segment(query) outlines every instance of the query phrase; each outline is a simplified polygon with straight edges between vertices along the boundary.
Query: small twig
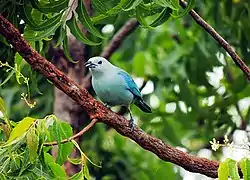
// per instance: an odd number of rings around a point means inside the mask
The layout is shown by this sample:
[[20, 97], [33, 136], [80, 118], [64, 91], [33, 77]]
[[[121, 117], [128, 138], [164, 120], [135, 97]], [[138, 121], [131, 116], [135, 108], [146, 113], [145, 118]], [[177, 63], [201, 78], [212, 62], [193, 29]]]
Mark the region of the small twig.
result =
[[133, 32], [139, 24], [139, 22], [135, 19], [131, 19], [125, 23], [122, 27], [114, 36], [110, 42], [105, 48], [101, 54], [101, 56], [107, 59], [118, 49], [125, 38], [127, 36]]
[[[61, 144], [66, 143], [81, 136], [96, 124], [98, 121], [97, 119], [93, 119], [90, 123], [79, 132], [76, 134], [66, 139], [64, 139], [59, 143]], [[42, 144], [45, 146], [53, 146], [58, 144], [57, 141], [52, 141], [54, 142], [48, 142]]]
[[[212, 27], [202, 18], [193, 10], [192, 9], [189, 13], [193, 18], [196, 22], [198, 24], [202, 27], [225, 49], [232, 58], [235, 63], [243, 72], [246, 76], [249, 81], [250, 81], [250, 70], [246, 64], [244, 62], [238, 55], [226, 40], [218, 34], [214, 28]], [[182, 0], [180, 0], [180, 5], [184, 8], [186, 8], [186, 2]]]

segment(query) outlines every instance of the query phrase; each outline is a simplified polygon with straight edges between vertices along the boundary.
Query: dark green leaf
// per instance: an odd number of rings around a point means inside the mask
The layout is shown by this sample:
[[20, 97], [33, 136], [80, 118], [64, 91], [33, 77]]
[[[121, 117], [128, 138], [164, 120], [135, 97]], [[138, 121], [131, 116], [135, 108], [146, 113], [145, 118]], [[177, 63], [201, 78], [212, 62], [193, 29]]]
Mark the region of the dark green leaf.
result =
[[59, 26], [61, 27], [57, 29], [59, 30], [57, 30], [59, 34], [57, 39], [56, 42], [57, 42], [55, 46], [56, 47], [57, 47], [62, 44], [63, 41], [66, 35], [66, 31], [64, 30], [63, 26]]
[[77, 63], [79, 61], [74, 61], [72, 58], [68, 49], [68, 38], [69, 37], [65, 36], [63, 42], [63, 47], [64, 53], [66, 57], [69, 61], [73, 63]]
[[176, 10], [178, 8], [175, 1], [177, 0], [170, 0], [172, 1], [168, 0], [154, 0], [155, 3], [161, 6], [167, 8], [165, 7], [170, 7], [171, 9]]
[[32, 6], [37, 9], [41, 12], [45, 13], [54, 12], [56, 13], [59, 12], [67, 7], [68, 3], [68, 0], [66, 0], [52, 1], [51, 3], [47, 3], [45, 4], [41, 2], [38, 1], [40, 0], [31, 0]]
[[27, 34], [28, 33], [24, 33], [24, 38], [28, 41], [37, 41], [48, 38], [50, 36], [54, 35], [55, 32], [57, 28], [61, 25], [59, 21], [58, 23], [44, 31], [37, 31], [39, 32], [33, 31], [32, 33], [32, 30], [28, 30], [31, 32]]
[[121, 1], [123, 5], [122, 7], [124, 11], [129, 11], [137, 7], [143, 0], [121, 0]]
[[109, 9], [106, 5], [105, 3], [104, 3], [100, 0], [93, 0], [91, 1], [93, 4], [97, 9], [99, 11], [104, 14], [108, 14], [107, 13]]
[[5, 79], [0, 85], [0, 87], [4, 85], [4, 84], [8, 82], [15, 72], [14, 68]]
[[150, 25], [152, 27], [156, 27], [161, 25], [169, 19], [171, 15], [172, 11], [172, 9], [170, 8], [165, 8], [160, 14]]
[[136, 9], [136, 17], [139, 23], [145, 28], [151, 28], [147, 23], [144, 18], [142, 13], [143, 11], [141, 7], [139, 6], [137, 6]]
[[58, 24], [60, 22], [62, 15], [62, 13], [61, 13], [59, 14], [58, 14], [49, 19], [48, 18], [45, 22], [44, 20], [43, 23], [39, 24], [38, 25], [34, 27], [34, 26], [30, 28], [36, 31], [42, 31], [47, 29], [50, 28], [56, 24]]
[[195, 0], [189, 0], [187, 6], [184, 10], [185, 11], [183, 11], [179, 13], [178, 11], [174, 11], [172, 14], [173, 17], [176, 18], [180, 18], [184, 16], [190, 11], [192, 10], [192, 9], [195, 5]]
[[38, 25], [33, 19], [31, 14], [32, 10], [32, 9], [29, 5], [28, 3], [24, 3], [21, 7], [21, 11], [23, 16], [22, 17], [27, 24], [32, 28], [34, 28], [38, 27]]
[[101, 42], [94, 42], [90, 40], [86, 37], [78, 26], [77, 23], [76, 19], [73, 15], [72, 18], [68, 21], [67, 22], [68, 27], [69, 27], [71, 32], [77, 39], [81, 41], [85, 44], [94, 46], [97, 45], [101, 44]]
[[[79, 3], [77, 8], [76, 11], [78, 14], [78, 18], [84, 27], [85, 28], [94, 35], [100, 38], [106, 38], [102, 36], [100, 32], [96, 29], [91, 20], [83, 3], [83, 1], [78, 1]], [[90, 43], [89, 45], [91, 45]]]

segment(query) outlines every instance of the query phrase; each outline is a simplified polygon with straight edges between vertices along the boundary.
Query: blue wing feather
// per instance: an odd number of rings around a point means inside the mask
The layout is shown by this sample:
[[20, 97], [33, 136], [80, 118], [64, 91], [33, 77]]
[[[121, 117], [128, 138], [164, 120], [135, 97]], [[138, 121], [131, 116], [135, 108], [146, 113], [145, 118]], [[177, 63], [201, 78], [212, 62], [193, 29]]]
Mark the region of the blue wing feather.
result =
[[119, 70], [118, 75], [120, 75], [124, 78], [127, 85], [128, 90], [136, 96], [141, 97], [141, 94], [139, 89], [134, 81], [128, 73], [124, 71], [120, 71]]

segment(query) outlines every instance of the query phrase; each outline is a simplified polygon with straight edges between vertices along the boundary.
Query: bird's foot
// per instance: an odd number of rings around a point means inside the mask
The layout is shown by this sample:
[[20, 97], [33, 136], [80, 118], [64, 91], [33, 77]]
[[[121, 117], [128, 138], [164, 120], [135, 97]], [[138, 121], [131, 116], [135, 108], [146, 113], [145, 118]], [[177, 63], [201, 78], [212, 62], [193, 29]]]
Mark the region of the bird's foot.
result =
[[132, 118], [130, 118], [129, 122], [129, 126], [133, 131], [134, 127], [134, 119]]
[[111, 105], [110, 107], [107, 103], [103, 103], [105, 104], [103, 105], [109, 109], [111, 109]]

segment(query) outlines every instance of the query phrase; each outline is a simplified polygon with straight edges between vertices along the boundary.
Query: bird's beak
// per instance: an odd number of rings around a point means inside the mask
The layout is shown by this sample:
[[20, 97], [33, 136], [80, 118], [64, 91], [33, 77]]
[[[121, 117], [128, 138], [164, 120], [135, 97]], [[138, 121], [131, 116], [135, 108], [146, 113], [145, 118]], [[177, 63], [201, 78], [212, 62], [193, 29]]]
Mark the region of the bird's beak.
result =
[[97, 65], [89, 61], [87, 61], [84, 65], [85, 67], [90, 68], [95, 68]]

